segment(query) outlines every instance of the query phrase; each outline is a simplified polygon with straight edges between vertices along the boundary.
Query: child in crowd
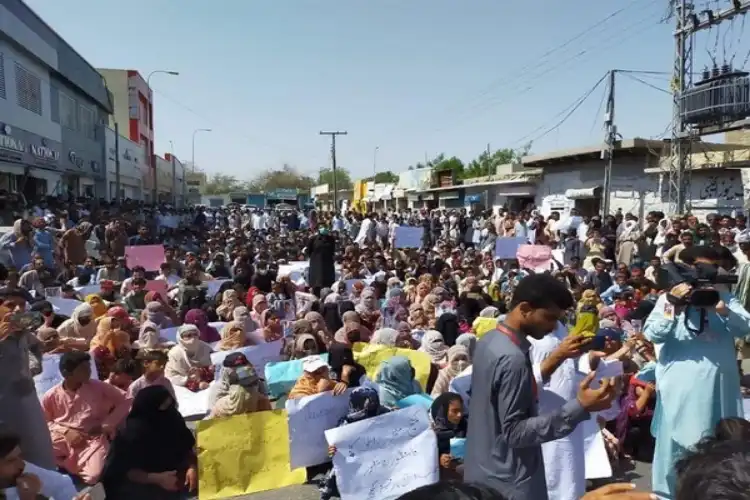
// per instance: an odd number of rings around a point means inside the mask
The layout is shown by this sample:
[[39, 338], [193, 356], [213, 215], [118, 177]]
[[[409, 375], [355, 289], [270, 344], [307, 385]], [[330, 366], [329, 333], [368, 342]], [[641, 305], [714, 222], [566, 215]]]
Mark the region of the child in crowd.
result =
[[160, 385], [166, 387], [174, 398], [176, 399], [174, 388], [171, 382], [164, 375], [168, 358], [164, 351], [158, 350], [143, 350], [139, 353], [138, 358], [142, 364], [143, 374], [131, 384], [128, 390], [128, 396], [134, 399], [138, 392], [144, 388], [155, 385]]

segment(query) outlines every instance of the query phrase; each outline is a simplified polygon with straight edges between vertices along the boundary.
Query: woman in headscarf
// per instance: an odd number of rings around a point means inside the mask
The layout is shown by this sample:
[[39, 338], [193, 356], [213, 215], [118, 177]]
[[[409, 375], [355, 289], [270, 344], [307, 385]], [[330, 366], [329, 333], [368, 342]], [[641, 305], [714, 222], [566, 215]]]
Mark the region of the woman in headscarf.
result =
[[170, 347], [175, 344], [161, 337], [160, 336], [160, 328], [157, 324], [147, 321], [140, 325], [138, 340], [133, 343], [133, 347], [140, 349], [160, 349]]
[[352, 286], [350, 297], [351, 301], [356, 305], [359, 301], [361, 297], [362, 292], [364, 291], [365, 287], [364, 283], [361, 281], [355, 281]]
[[273, 342], [283, 338], [284, 334], [283, 326], [282, 326], [281, 321], [277, 313], [270, 309], [266, 309], [261, 314], [261, 326], [263, 338], [266, 342]]
[[423, 335], [421, 347], [418, 350], [429, 355], [433, 363], [442, 368], [447, 363], [447, 358], [448, 346], [446, 346], [443, 336], [438, 330], [429, 330]]
[[366, 371], [364, 367], [355, 361], [353, 351], [349, 345], [334, 342], [330, 345], [329, 352], [330, 378], [336, 382], [345, 384], [344, 390], [347, 388], [352, 388], [359, 387], [361, 382], [362, 378], [366, 376]]
[[334, 340], [337, 342], [351, 345], [355, 342], [369, 342], [372, 336], [372, 332], [361, 324], [360, 316], [355, 311], [351, 310], [343, 313], [342, 316], [343, 326], [334, 334]]
[[[237, 371], [242, 370], [246, 367], [253, 368], [253, 373], [255, 373], [253, 366], [244, 354], [240, 352], [236, 352], [227, 355], [222, 362], [222, 366], [219, 372], [217, 383], [211, 385], [208, 398], [209, 407], [213, 407], [218, 400], [228, 394], [232, 384], [239, 378]], [[265, 393], [265, 386], [261, 384], [263, 393]]]
[[[347, 414], [339, 422], [338, 426], [341, 426], [357, 422], [381, 415], [390, 412], [387, 408], [381, 406], [377, 391], [371, 387], [358, 387], [352, 391], [349, 397], [349, 408]], [[340, 496], [337, 486], [335, 472], [332, 467], [322, 482], [320, 488], [321, 500], [330, 500], [331, 498]], [[329, 455], [332, 459], [337, 450], [335, 446], [329, 446]]]
[[329, 365], [319, 356], [312, 355], [304, 359], [303, 364], [303, 373], [297, 381], [288, 396], [288, 400], [299, 399], [308, 396], [317, 394], [334, 389], [334, 382], [330, 380], [329, 371]]
[[361, 298], [355, 309], [359, 315], [361, 320], [361, 323], [371, 330], [375, 329], [380, 312], [378, 308], [378, 304], [375, 290], [372, 288], [367, 288], [362, 293]]
[[55, 354], [67, 352], [72, 349], [61, 342], [60, 336], [56, 329], [46, 326], [41, 326], [36, 332], [36, 336], [41, 344], [41, 352], [44, 354]]
[[439, 371], [437, 378], [431, 392], [431, 396], [435, 398], [448, 391], [451, 381], [471, 364], [471, 359], [469, 351], [466, 347], [459, 345], [455, 345], [448, 350], [447, 357], [448, 361], [447, 365]]
[[253, 296], [252, 303], [252, 307], [250, 312], [250, 316], [256, 323], [261, 324], [261, 315], [263, 311], [268, 309], [268, 303], [265, 295], [258, 293]]
[[305, 315], [304, 319], [310, 322], [315, 336], [318, 342], [321, 353], [326, 352], [333, 339], [333, 333], [343, 326], [339, 312], [338, 304], [324, 304], [323, 310], [323, 314], [315, 312], [309, 312]]
[[428, 321], [423, 308], [420, 303], [414, 303], [410, 306], [409, 311], [408, 322], [412, 329], [423, 329], [427, 328]]
[[408, 358], [404, 356], [394, 356], [382, 362], [375, 381], [379, 388], [379, 397], [382, 404], [388, 408], [397, 408], [397, 402], [411, 395], [423, 393], [419, 384], [415, 379], [415, 372]]
[[222, 295], [222, 302], [216, 310], [216, 312], [221, 321], [231, 321], [233, 317], [233, 312], [237, 307], [241, 307], [242, 305], [237, 291], [233, 289], [229, 289], [224, 291]]
[[424, 312], [427, 324], [427, 328], [434, 328], [436, 323], [436, 308], [439, 303], [439, 299], [436, 295], [428, 294], [422, 302], [422, 308]]
[[225, 324], [221, 331], [221, 339], [216, 347], [218, 351], [229, 351], [241, 348], [249, 344], [244, 327], [240, 322], [231, 321]]
[[178, 313], [170, 304], [161, 293], [154, 291], [150, 291], [145, 294], [144, 300], [147, 305], [150, 302], [159, 302], [162, 306], [162, 311], [171, 324], [165, 325], [163, 327], [179, 326], [181, 322]]
[[380, 345], [388, 347], [392, 347], [411, 348], [412, 342], [410, 334], [396, 330], [392, 328], [382, 328], [375, 331], [370, 340], [370, 344], [376, 345]]
[[421, 281], [415, 288], [415, 294], [412, 300], [413, 303], [422, 303], [429, 293], [431, 288], [429, 283], [425, 281]]
[[146, 302], [146, 306], [142, 313], [141, 317], [143, 322], [149, 321], [157, 325], [161, 328], [168, 328], [172, 326], [171, 322], [164, 312], [164, 308], [162, 303], [156, 301]]
[[154, 385], [143, 389], [137, 393], [129, 414], [110, 446], [101, 479], [108, 500], [180, 500], [186, 497], [185, 492], [195, 490], [197, 486], [196, 458], [194, 452], [195, 438], [177, 409], [175, 400], [164, 386]]
[[[127, 332], [132, 342], [138, 339], [138, 330], [136, 322], [129, 315], [124, 307], [120, 306], [115, 306], [108, 309], [105, 317], [113, 318], [119, 321], [120, 329]], [[99, 321], [100, 321], [105, 318], [100, 318]]]
[[450, 455], [450, 440], [456, 438], [465, 438], [467, 431], [467, 419], [463, 412], [463, 401], [459, 393], [445, 392], [436, 398], [433, 402], [430, 409], [430, 416], [437, 439], [441, 480], [463, 480], [463, 467], [461, 463]]
[[192, 325], [196, 326], [200, 334], [200, 340], [207, 344], [219, 341], [221, 338], [219, 334], [215, 328], [209, 325], [206, 313], [200, 309], [191, 309], [185, 314], [184, 325]]
[[477, 341], [477, 336], [471, 333], [465, 333], [458, 336], [456, 340], [455, 345], [463, 346], [468, 350], [470, 358], [473, 357]]
[[316, 349], [318, 348], [316, 339], [313, 333], [312, 326], [309, 321], [302, 319], [295, 321], [292, 325], [292, 337], [284, 337], [284, 345], [282, 349], [282, 359], [287, 360], [296, 359], [295, 355], [297, 339], [302, 335], [310, 335], [316, 344]]
[[81, 350], [88, 351], [90, 343], [96, 333], [96, 324], [94, 321], [94, 313], [91, 306], [85, 302], [75, 307], [70, 318], [64, 321], [57, 329], [63, 342], [67, 345], [76, 349]]
[[320, 354], [317, 339], [312, 334], [302, 334], [293, 336], [293, 347], [291, 359], [301, 359], [313, 355]]
[[272, 410], [271, 404], [267, 397], [261, 391], [261, 381], [252, 365], [248, 363], [247, 365], [237, 367], [227, 376], [228, 388], [225, 394], [221, 395], [211, 407], [209, 418], [224, 418], [242, 414]]
[[260, 325], [253, 321], [250, 317], [250, 313], [248, 308], [244, 306], [241, 306], [234, 309], [232, 315], [232, 320], [234, 321], [241, 322], [244, 326], [246, 331], [251, 332], [256, 330], [260, 328]]
[[98, 294], [91, 294], [85, 297], [85, 302], [91, 306], [93, 312], [93, 316], [94, 320], [95, 320], [105, 315], [107, 311], [107, 306], [102, 299]]
[[214, 376], [210, 357], [211, 349], [208, 344], [200, 340], [200, 332], [197, 326], [187, 323], [179, 328], [177, 334], [177, 344], [168, 352], [168, 360], [165, 370], [165, 376], [171, 381], [173, 385], [185, 387], [194, 392], [206, 389]]
[[119, 359], [128, 359], [130, 356], [130, 338], [129, 334], [120, 329], [120, 324], [118, 319], [104, 316], [98, 323], [96, 333], [90, 344], [90, 352], [96, 364], [99, 380], [107, 380], [114, 365]]
[[480, 317], [493, 318], [497, 318], [500, 314], [499, 310], [497, 307], [493, 306], [488, 306], [481, 310], [479, 314]]
[[609, 327], [622, 328], [622, 321], [620, 317], [617, 313], [614, 307], [605, 306], [599, 309], [599, 328]]
[[457, 338], [460, 334], [460, 324], [457, 315], [450, 312], [445, 312], [439, 316], [436, 322], [435, 329], [441, 333], [446, 346], [451, 346], [455, 344]]

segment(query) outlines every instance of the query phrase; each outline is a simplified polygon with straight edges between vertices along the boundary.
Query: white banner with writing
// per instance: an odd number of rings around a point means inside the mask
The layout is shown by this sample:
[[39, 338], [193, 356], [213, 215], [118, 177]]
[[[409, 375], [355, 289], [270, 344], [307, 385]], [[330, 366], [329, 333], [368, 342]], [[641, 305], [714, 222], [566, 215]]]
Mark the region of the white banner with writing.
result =
[[436, 483], [439, 479], [439, 472], [436, 435], [430, 426], [427, 410], [419, 406], [415, 406], [325, 431], [327, 442], [337, 448], [333, 461], [341, 500], [393, 500], [405, 493], [421, 486]]

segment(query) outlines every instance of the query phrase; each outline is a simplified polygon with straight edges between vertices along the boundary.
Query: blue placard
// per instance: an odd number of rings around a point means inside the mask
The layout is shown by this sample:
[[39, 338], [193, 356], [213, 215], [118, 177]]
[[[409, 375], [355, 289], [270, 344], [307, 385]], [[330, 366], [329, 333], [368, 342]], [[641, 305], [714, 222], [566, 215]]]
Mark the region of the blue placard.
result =
[[505, 237], [503, 238], [497, 238], [495, 248], [495, 257], [502, 259], [516, 259], [518, 248], [522, 245], [527, 244], [527, 238], [523, 237]]
[[[265, 379], [269, 394], [272, 399], [276, 399], [289, 393], [303, 372], [302, 365], [302, 359], [279, 362], [270, 362], [265, 365]], [[324, 361], [328, 362], [328, 353], [320, 355]]]
[[400, 226], [395, 228], [394, 233], [394, 248], [421, 248], [424, 230], [424, 227]]
[[466, 438], [452, 438], [450, 441], [450, 455], [455, 459], [464, 459], [465, 451], [465, 446]]
[[414, 394], [402, 399], [397, 402], [397, 406], [400, 408], [406, 408], [412, 406], [421, 406], [429, 410], [431, 407], [434, 401], [432, 397], [423, 393], [418, 394]]

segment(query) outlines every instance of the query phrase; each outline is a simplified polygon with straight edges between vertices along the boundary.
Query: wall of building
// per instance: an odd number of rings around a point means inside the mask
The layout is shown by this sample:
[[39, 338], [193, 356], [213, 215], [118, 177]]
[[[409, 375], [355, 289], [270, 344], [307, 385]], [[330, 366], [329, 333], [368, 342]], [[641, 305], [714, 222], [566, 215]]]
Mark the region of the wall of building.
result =
[[142, 171], [143, 152], [141, 146], [121, 135], [117, 144], [115, 131], [107, 127], [105, 131], [107, 155], [107, 172], [106, 177], [108, 189], [106, 194], [108, 202], [117, 198], [116, 178], [117, 168], [116, 163], [117, 149], [119, 146], [120, 170], [120, 198], [127, 198], [137, 200], [142, 200]]
[[171, 201], [171, 197], [173, 189], [173, 185], [172, 166], [171, 162], [159, 156], [156, 156], [155, 160], [157, 175], [157, 188], [159, 199], [164, 202]]
[[[115, 123], [119, 123], [120, 135], [130, 138], [129, 125], [129, 112], [127, 94], [128, 96], [128, 81], [127, 70], [111, 69], [99, 69], [99, 71], [106, 81], [107, 86], [113, 97], [113, 108], [114, 112], [109, 116], [109, 127], [114, 129]], [[125, 95], [125, 98], [120, 97]]]

